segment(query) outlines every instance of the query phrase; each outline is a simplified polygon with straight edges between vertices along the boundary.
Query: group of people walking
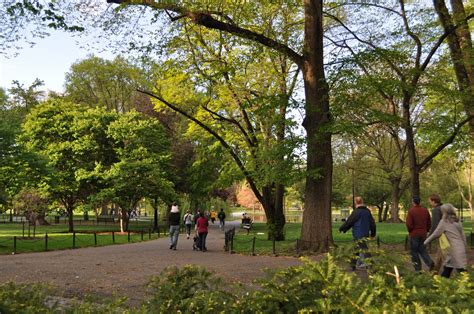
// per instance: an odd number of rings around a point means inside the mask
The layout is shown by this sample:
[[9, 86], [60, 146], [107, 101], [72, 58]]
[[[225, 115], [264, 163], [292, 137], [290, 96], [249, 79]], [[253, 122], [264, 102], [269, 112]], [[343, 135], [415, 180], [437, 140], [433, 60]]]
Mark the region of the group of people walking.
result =
[[[189, 209], [184, 216], [182, 217], [186, 232], [186, 238], [190, 240], [193, 228], [195, 232], [195, 236], [193, 237], [194, 243], [193, 247], [203, 252], [207, 252], [206, 242], [207, 236], [208, 234], [209, 218], [214, 225], [217, 216], [220, 223], [220, 228], [224, 230], [225, 222], [225, 213], [222, 208], [218, 214], [213, 208], [210, 212], [205, 212], [198, 209], [193, 215]], [[181, 218], [181, 214], [177, 204], [173, 203], [171, 210], [168, 216], [170, 243], [170, 249], [176, 250], [178, 241]]]
[[[431, 216], [428, 210], [421, 206], [421, 199], [417, 196], [413, 197], [413, 206], [409, 209], [406, 221], [406, 225], [409, 233], [410, 245], [410, 251], [414, 267], [416, 271], [422, 271], [421, 258], [430, 270], [438, 272], [444, 277], [449, 278], [454, 268], [459, 272], [463, 272], [467, 266], [466, 239], [462, 225], [456, 214], [456, 210], [452, 204], [442, 204], [440, 196], [436, 194], [431, 194], [428, 200], [432, 207]], [[432, 259], [425, 246], [437, 239], [439, 239], [438, 243], [434, 245], [437, 249], [434, 260]]]
[[[421, 200], [419, 196], [414, 196], [412, 206], [408, 211], [406, 222], [406, 226], [409, 233], [410, 251], [413, 266], [417, 272], [422, 270], [421, 259], [431, 271], [439, 272], [441, 276], [449, 278], [454, 269], [462, 273], [465, 269], [467, 264], [466, 245], [466, 239], [461, 222], [456, 215], [456, 209], [450, 204], [442, 204], [440, 196], [432, 193], [429, 197], [429, 202], [432, 207], [431, 215], [427, 208], [421, 206]], [[346, 232], [352, 228], [353, 239], [357, 242], [357, 254], [351, 261], [352, 270], [366, 266], [364, 261], [368, 254], [367, 239], [375, 237], [376, 233], [376, 227], [374, 219], [369, 209], [363, 203], [363, 198], [359, 196], [354, 198], [355, 204], [355, 209], [340, 228], [340, 232]], [[426, 246], [439, 238], [439, 243], [434, 245], [437, 249], [434, 261], [429, 254]]]

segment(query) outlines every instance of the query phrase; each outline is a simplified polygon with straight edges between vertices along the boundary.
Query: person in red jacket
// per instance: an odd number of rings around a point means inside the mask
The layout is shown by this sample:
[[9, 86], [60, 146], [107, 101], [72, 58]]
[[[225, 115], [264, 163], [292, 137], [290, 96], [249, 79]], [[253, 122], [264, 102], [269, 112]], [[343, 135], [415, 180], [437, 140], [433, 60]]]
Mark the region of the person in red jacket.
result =
[[200, 212], [200, 216], [197, 220], [196, 224], [196, 228], [199, 238], [199, 248], [202, 252], [206, 252], [207, 251], [206, 244], [206, 240], [208, 232], [208, 224], [209, 226], [208, 220], [205, 216], [203, 212]]
[[419, 272], [422, 268], [420, 257], [429, 268], [433, 270], [434, 264], [424, 244], [427, 234], [431, 227], [431, 218], [428, 210], [420, 205], [421, 201], [419, 196], [413, 196], [413, 206], [409, 209], [406, 221], [407, 229], [409, 233], [410, 247], [411, 256], [415, 271]]

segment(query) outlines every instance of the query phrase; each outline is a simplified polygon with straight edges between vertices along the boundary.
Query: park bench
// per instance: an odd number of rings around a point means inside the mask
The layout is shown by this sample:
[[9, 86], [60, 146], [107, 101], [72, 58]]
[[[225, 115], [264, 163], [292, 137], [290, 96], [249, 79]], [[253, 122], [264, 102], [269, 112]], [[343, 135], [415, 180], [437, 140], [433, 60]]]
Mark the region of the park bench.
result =
[[245, 217], [247, 218], [243, 218], [242, 221], [241, 228], [246, 230], [247, 232], [248, 235], [252, 227], [253, 223], [251, 218], [249, 217]]
[[97, 223], [103, 222], [106, 223], [110, 222], [113, 223], [115, 222], [115, 218], [112, 216], [98, 216], [97, 219]]

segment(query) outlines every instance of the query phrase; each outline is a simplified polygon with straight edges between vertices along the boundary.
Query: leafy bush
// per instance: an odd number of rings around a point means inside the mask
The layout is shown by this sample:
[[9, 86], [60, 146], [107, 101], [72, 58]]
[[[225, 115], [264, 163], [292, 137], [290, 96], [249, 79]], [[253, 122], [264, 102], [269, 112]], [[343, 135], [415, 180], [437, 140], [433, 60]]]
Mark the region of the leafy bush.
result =
[[304, 257], [301, 265], [270, 273], [268, 278], [256, 281], [256, 288], [228, 284], [202, 267], [188, 265], [183, 268], [171, 267], [166, 269], [157, 277], [152, 278], [149, 284], [149, 299], [138, 309], [126, 309], [122, 299], [114, 302], [74, 301], [64, 304], [45, 304], [49, 290], [40, 286], [7, 284], [0, 287], [0, 313], [135, 313], [294, 313], [298, 312], [377, 313], [470, 313], [474, 307], [474, 273], [465, 272], [450, 279], [434, 276], [430, 273], [415, 273], [411, 270], [401, 268], [403, 275], [397, 279], [391, 272], [397, 261], [404, 263], [403, 254], [372, 252], [371, 265], [368, 272], [349, 272], [338, 264], [349, 256], [350, 249], [345, 254], [343, 249], [340, 255], [330, 255], [318, 262]]
[[10, 283], [0, 285], [0, 313], [52, 313], [52, 310], [45, 305], [44, 301], [48, 293], [48, 289], [43, 286], [37, 285], [18, 285]]
[[235, 296], [230, 293], [229, 286], [223, 283], [222, 279], [214, 277], [211, 273], [201, 267], [188, 265], [183, 268], [171, 267], [164, 270], [160, 276], [152, 278], [149, 285], [152, 295], [144, 306], [146, 311], [154, 313], [173, 313], [177, 312], [194, 313], [214, 313], [223, 312], [227, 310], [228, 305], [236, 301]]
[[[389, 263], [382, 264], [370, 271], [367, 278], [346, 271], [339, 267], [331, 254], [325, 259], [319, 262], [304, 258], [302, 265], [289, 268], [273, 273], [270, 278], [258, 281], [259, 285], [257, 289], [244, 291], [241, 287], [223, 286], [222, 281], [200, 267], [188, 266], [181, 270], [174, 267], [164, 271], [161, 278], [154, 278], [150, 286], [153, 294], [152, 298], [145, 306], [146, 312], [219, 313], [260, 313], [337, 312], [346, 313], [363, 312], [418, 313], [427, 312], [442, 313], [453, 312], [458, 313], [469, 312], [474, 306], [474, 293], [473, 274], [465, 273], [450, 280], [426, 273], [409, 273], [401, 278], [398, 284], [394, 275], [387, 272], [392, 267]], [[375, 256], [378, 262], [384, 261], [384, 257]], [[385, 261], [390, 261], [394, 258], [385, 258]]]

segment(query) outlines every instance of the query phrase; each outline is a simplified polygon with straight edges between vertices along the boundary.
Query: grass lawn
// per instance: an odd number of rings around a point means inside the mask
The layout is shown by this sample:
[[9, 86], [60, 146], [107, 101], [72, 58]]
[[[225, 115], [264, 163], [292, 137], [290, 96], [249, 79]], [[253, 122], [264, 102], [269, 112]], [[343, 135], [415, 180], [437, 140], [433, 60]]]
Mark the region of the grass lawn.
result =
[[[267, 240], [267, 229], [265, 223], [254, 223], [251, 232], [247, 235], [245, 230], [241, 229], [236, 230], [236, 234], [233, 245], [233, 251], [241, 253], [252, 253], [253, 239], [255, 236], [255, 252], [258, 254], [268, 254], [273, 252], [273, 245], [272, 241]], [[406, 237], [408, 233], [405, 224], [381, 223], [377, 223], [377, 234], [381, 245], [387, 244], [394, 245], [404, 246]], [[275, 243], [275, 252], [278, 254], [291, 253], [295, 253], [296, 241], [300, 237], [301, 227], [301, 223], [287, 223], [285, 226], [285, 233], [286, 237], [285, 241], [280, 241]], [[339, 233], [338, 229], [342, 223], [336, 221], [333, 225], [333, 237], [336, 244], [351, 243], [352, 239], [351, 229], [346, 233]], [[471, 233], [471, 223], [470, 219], [465, 219], [463, 224], [465, 233], [468, 238], [468, 244], [470, 244], [469, 237]]]
[[[120, 228], [118, 223], [97, 223], [93, 220], [86, 222], [82, 221], [80, 224], [76, 222], [74, 227], [76, 234], [73, 240], [73, 234], [68, 232], [68, 225], [64, 223], [45, 226], [40, 226], [28, 228], [28, 224], [16, 223], [6, 223], [0, 224], [0, 254], [10, 254], [14, 251], [15, 245], [14, 237], [16, 237], [16, 253], [35, 252], [49, 250], [56, 250], [96, 246], [104, 246], [108, 245], [142, 241], [142, 236], [144, 241], [158, 238], [158, 233], [149, 233], [151, 226], [151, 221], [131, 221], [129, 228], [131, 232], [129, 237], [128, 233], [120, 233]], [[163, 236], [166, 231], [164, 225], [160, 225], [160, 236]], [[47, 241], [45, 237], [46, 233], [48, 236]]]

